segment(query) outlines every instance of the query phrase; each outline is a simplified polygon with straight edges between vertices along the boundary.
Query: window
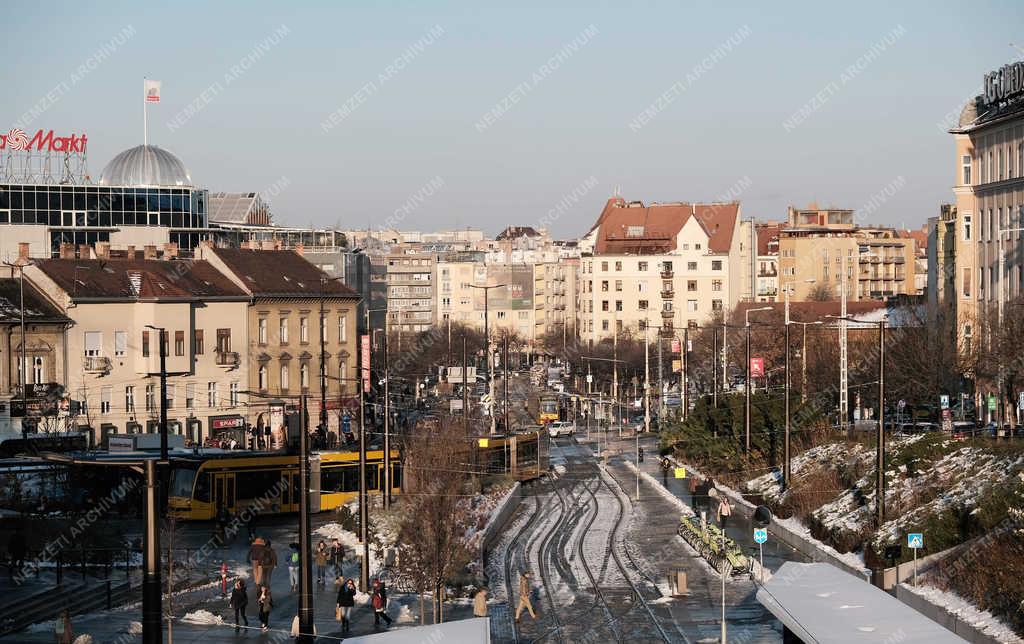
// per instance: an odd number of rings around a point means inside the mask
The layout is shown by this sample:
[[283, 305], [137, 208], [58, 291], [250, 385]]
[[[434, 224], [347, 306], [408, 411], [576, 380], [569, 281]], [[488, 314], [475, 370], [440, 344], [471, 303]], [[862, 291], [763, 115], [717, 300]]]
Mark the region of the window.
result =
[[109, 414], [111, 410], [112, 386], [101, 386], [100, 413], [103, 414]]
[[190, 382], [185, 384], [185, 405], [186, 409], [193, 409], [195, 406], [195, 387], [196, 387], [194, 382]]
[[971, 285], [972, 283], [971, 268], [965, 267], [962, 274], [962, 285], [963, 297], [967, 298], [971, 298]]
[[207, 393], [207, 406], [210, 408], [215, 408], [218, 404], [218, 397], [217, 386], [215, 382], [208, 382]]
[[261, 364], [258, 370], [258, 389], [262, 391], [266, 390], [268, 386], [268, 370], [266, 364]]
[[623, 329], [623, 321], [621, 320], [616, 320], [616, 331], [620, 333]]
[[216, 329], [217, 338], [216, 339], [217, 345], [216, 349], [218, 353], [227, 353], [231, 351], [231, 329], [227, 328]]
[[997, 152], [998, 156], [997, 157], [998, 179], [1003, 181], [1004, 176], [1003, 151], [1001, 147]]
[[692, 292], [698, 291], [697, 290], [697, 281], [695, 280], [688, 280], [687, 283], [687, 291]]
[[601, 321], [601, 327], [602, 331], [608, 331], [609, 329], [609, 320], [605, 319]]
[[[347, 314], [339, 314], [338, 323], [338, 341], [343, 343], [347, 341]], [[450, 304], [450, 299], [448, 303]]]
[[609, 307], [609, 301], [607, 300], [602, 300], [601, 306], [601, 310], [606, 312], [610, 310]]
[[620, 293], [623, 289], [623, 284], [622, 280], [615, 280], [615, 291]]
[[690, 271], [696, 271], [697, 269], [697, 262], [693, 261], [689, 262], [687, 262], [687, 270]]
[[968, 155], [962, 155], [962, 185], [971, 185], [971, 157]]
[[964, 241], [971, 241], [971, 228], [972, 216], [969, 214], [964, 214], [963, 219], [963, 237]]
[[987, 239], [991, 241], [996, 234], [995, 229], [994, 211], [990, 208], [988, 211], [988, 234]]
[[648, 310], [648, 300], [639, 300], [638, 305], [639, 310], [644, 311]]
[[994, 174], [993, 170], [992, 161], [993, 160], [991, 151], [989, 151], [987, 155], [987, 164], [985, 182], [989, 182], [993, 181]]
[[606, 293], [609, 289], [609, 281], [604, 279], [601, 283], [601, 291]]
[[504, 319], [506, 316], [506, 312], [504, 311], [498, 311], [497, 314], [497, 318], [500, 319]]
[[127, 345], [127, 332], [123, 331], [115, 331], [114, 339], [115, 339], [114, 355], [117, 357], [122, 357], [126, 355]]
[[147, 384], [145, 388], [145, 410], [148, 412], [153, 411], [155, 407], [155, 384]]
[[722, 290], [723, 283], [722, 280], [713, 280], [712, 283], [712, 291], [719, 292]]
[[639, 262], [638, 263], [638, 270], [642, 272], [648, 270], [648, 262], [646, 261], [641, 261]]
[[288, 320], [285, 316], [279, 319], [279, 340], [281, 345], [287, 345], [289, 340], [288, 339]]
[[236, 381], [232, 381], [229, 386], [229, 406], [235, 407], [239, 405], [239, 383]]
[[601, 264], [601, 271], [606, 272], [608, 271], [608, 262], [606, 261], [602, 261]]
[[305, 390], [309, 388], [309, 364], [306, 362], [302, 362], [300, 366], [300, 384], [301, 388]]
[[148, 330], [144, 330], [142, 333], [142, 357], [150, 357], [150, 334]]
[[616, 261], [615, 264], [615, 271], [619, 273], [622, 269], [622, 262], [620, 261]]
[[722, 270], [722, 261], [720, 260], [714, 260], [711, 262], [711, 266], [712, 270], [718, 271]]
[[266, 345], [267, 341], [267, 319], [262, 317], [258, 319], [258, 344], [262, 345]]
[[175, 356], [185, 356], [185, 332], [181, 330], [175, 330]]
[[627, 237], [642, 237], [644, 233], [644, 226], [631, 225], [627, 227], [626, 233]]
[[172, 383], [167, 384], [166, 392], [167, 408], [171, 410], [174, 406], [174, 403], [176, 391], [176, 385]]
[[723, 304], [722, 300], [718, 299], [714, 299], [712, 302], [712, 311], [723, 311]]
[[289, 365], [287, 363], [280, 365], [279, 377], [280, 389], [285, 390], [289, 389], [290, 383], [290, 372]]
[[639, 282], [638, 285], [638, 292], [643, 293], [647, 292], [647, 286], [648, 286], [646, 282]]
[[102, 332], [92, 331], [88, 331], [84, 333], [85, 349], [85, 356], [100, 356], [102, 352]]
[[683, 251], [689, 250], [689, 244], [687, 243], [683, 243], [681, 246], [681, 250], [685, 250]]
[[126, 412], [130, 414], [135, 412], [135, 407], [135, 389], [133, 385], [129, 385], [125, 387], [125, 406]]
[[308, 343], [309, 339], [309, 332], [308, 317], [304, 316], [299, 318], [300, 330], [300, 343]]
[[43, 357], [39, 356], [35, 356], [30, 359], [31, 363], [32, 378], [31, 382], [34, 384], [41, 384], [45, 382], [45, 362]]
[[320, 323], [320, 342], [328, 342], [327, 325], [327, 317], [326, 312], [320, 316], [319, 325]]
[[623, 304], [622, 300], [616, 300], [615, 303], [615, 311], [620, 312], [624, 311], [623, 310]]
[[697, 312], [697, 300], [693, 299], [689, 299], [691, 300], [687, 300], [687, 312]]
[[702, 247], [701, 243], [695, 243], [694, 246], [695, 250], [701, 250], [702, 248]]

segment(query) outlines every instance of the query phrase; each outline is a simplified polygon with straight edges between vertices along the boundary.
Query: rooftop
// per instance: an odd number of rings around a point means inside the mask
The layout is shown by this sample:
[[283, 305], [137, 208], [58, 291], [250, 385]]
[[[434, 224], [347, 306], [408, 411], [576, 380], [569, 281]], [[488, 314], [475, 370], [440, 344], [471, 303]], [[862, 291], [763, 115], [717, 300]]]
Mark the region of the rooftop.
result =
[[[31, 323], [54, 322], [65, 322], [70, 321], [32, 285], [27, 278], [24, 285], [24, 298], [25, 320]], [[20, 323], [21, 317], [21, 291], [20, 278], [0, 278], [0, 324]]]
[[246, 294], [206, 261], [143, 259], [45, 259], [36, 261], [35, 265], [75, 301], [85, 299], [164, 300], [192, 300], [223, 297], [245, 298]]
[[681, 229], [691, 218], [695, 219], [708, 235], [708, 251], [716, 253], [729, 252], [740, 206], [738, 202], [700, 204], [678, 203], [644, 205], [640, 201], [626, 203], [621, 197], [613, 197], [607, 201], [605, 207], [591, 231], [598, 229], [595, 254], [661, 254], [676, 250], [676, 237]]
[[335, 297], [359, 298], [358, 294], [349, 287], [333, 279], [321, 284], [321, 280], [330, 277], [293, 250], [220, 249], [204, 249], [204, 252], [210, 252], [222, 261], [226, 268], [232, 272], [250, 294], [258, 296], [291, 297], [318, 297], [322, 294]]

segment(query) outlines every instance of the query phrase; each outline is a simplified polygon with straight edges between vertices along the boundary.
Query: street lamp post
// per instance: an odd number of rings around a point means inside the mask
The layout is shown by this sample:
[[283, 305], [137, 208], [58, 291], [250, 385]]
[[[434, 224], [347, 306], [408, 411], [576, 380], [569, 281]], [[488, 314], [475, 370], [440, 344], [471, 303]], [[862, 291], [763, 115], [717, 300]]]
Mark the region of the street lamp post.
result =
[[485, 361], [485, 378], [489, 385], [489, 392], [491, 400], [490, 426], [490, 435], [496, 434], [496, 406], [494, 403], [495, 393], [493, 379], [491, 376], [491, 361], [492, 359], [490, 346], [489, 325], [489, 291], [494, 288], [506, 287], [508, 284], [484, 285], [476, 285], [470, 284], [470, 288], [480, 289], [484, 291], [485, 319], [485, 348], [486, 352]]
[[745, 454], [749, 455], [751, 444], [751, 372], [750, 365], [751, 361], [750, 330], [750, 325], [749, 314], [752, 312], [772, 310], [772, 307], [758, 307], [745, 310], [745, 323], [744, 327], [745, 331], [746, 374], [745, 381]]

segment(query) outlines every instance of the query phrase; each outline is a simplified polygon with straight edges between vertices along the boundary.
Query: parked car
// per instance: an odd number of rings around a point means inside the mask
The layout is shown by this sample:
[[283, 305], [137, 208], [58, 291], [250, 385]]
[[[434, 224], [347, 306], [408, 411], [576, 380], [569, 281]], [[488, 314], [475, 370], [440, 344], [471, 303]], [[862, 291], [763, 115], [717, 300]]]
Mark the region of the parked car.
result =
[[576, 431], [575, 423], [564, 421], [554, 421], [548, 427], [548, 432], [550, 437], [573, 436]]
[[981, 430], [973, 422], [965, 421], [956, 421], [952, 423], [952, 438], [956, 440], [962, 440], [979, 435]]

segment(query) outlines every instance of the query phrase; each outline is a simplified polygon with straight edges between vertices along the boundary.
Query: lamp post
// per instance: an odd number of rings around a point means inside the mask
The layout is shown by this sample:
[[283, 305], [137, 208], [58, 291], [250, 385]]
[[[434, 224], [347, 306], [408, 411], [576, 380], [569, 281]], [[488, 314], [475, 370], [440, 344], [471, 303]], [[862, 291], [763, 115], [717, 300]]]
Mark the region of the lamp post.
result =
[[470, 288], [479, 289], [484, 290], [485, 338], [485, 348], [486, 352], [485, 361], [485, 378], [489, 385], [489, 392], [491, 400], [490, 426], [490, 435], [496, 434], [496, 406], [494, 403], [495, 393], [493, 379], [491, 376], [491, 357], [489, 330], [489, 293], [491, 289], [506, 287], [508, 284], [484, 285], [477, 285], [469, 284]]
[[751, 362], [750, 327], [749, 313], [754, 312], [772, 310], [772, 307], [759, 307], [755, 308], [750, 308], [745, 311], [745, 322], [744, 326], [745, 332], [746, 374], [745, 381], [745, 454], [749, 455], [751, 444], [751, 376], [750, 364]]
[[803, 327], [804, 347], [801, 356], [803, 371], [803, 378], [802, 399], [806, 402], [806, 329], [808, 325], [821, 325], [822, 321], [806, 322], [797, 322], [787, 319], [785, 326], [785, 418], [784, 441], [784, 459], [782, 491], [789, 489], [791, 474], [791, 428], [790, 395], [791, 380], [790, 361], [791, 354], [790, 329], [791, 325], [798, 324]]

